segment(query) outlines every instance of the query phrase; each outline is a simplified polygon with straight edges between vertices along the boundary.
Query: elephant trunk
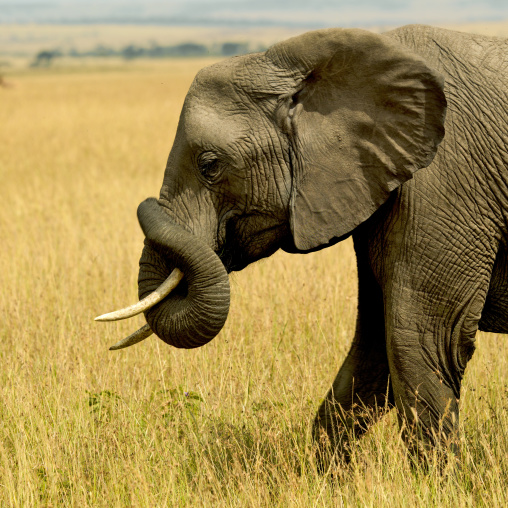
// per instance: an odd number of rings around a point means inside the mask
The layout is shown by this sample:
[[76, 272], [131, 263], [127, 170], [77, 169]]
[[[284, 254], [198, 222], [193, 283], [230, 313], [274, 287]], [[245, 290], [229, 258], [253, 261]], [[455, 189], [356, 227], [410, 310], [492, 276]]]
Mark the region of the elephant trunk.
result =
[[167, 214], [160, 206], [155, 198], [149, 198], [138, 206], [138, 218], [146, 239], [140, 262], [138, 281], [138, 291], [140, 300], [158, 288], [176, 266], [186, 276], [169, 296], [153, 307], [145, 311], [146, 320], [151, 329], [165, 342], [178, 348], [193, 348], [201, 346], [213, 339], [221, 330], [227, 318], [230, 303], [229, 280], [225, 267], [214, 251], [198, 238], [172, 222]]

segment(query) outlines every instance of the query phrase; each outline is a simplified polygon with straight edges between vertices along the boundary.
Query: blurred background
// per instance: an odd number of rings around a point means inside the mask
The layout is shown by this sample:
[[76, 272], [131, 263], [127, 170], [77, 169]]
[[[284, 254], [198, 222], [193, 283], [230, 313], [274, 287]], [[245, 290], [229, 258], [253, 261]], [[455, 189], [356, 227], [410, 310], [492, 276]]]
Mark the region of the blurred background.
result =
[[429, 0], [423, 1], [385, 0], [259, 0], [255, 2], [244, 0], [189, 0], [183, 1], [133, 0], [0, 0], [0, 69], [70, 64], [84, 65], [99, 58], [110, 62], [116, 59], [221, 56], [228, 56], [262, 50], [277, 41], [308, 30], [326, 27], [359, 27], [380, 31], [410, 23], [432, 24], [456, 29], [503, 36], [507, 34], [508, 4], [505, 0]]

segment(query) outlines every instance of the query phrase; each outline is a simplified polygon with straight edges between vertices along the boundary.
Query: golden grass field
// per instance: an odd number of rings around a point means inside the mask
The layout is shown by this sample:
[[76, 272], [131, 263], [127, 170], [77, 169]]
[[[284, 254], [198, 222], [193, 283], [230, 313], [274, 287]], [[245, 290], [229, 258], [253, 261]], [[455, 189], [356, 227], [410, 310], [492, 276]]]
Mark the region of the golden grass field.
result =
[[196, 71], [210, 60], [169, 61], [139, 62], [108, 69], [41, 70], [8, 76], [10, 87], [0, 89], [0, 235], [2, 246], [0, 253], [0, 506], [94, 506], [196, 506], [301, 507], [328, 506], [506, 506], [508, 502], [508, 341], [502, 335], [478, 334], [478, 349], [467, 369], [461, 400], [461, 469], [411, 468], [393, 411], [357, 444], [350, 466], [325, 475], [316, 473], [310, 430], [313, 416], [345, 355], [354, 330], [356, 286], [354, 253], [350, 241], [316, 254], [301, 256], [280, 253], [233, 276], [231, 313], [221, 335], [201, 349], [185, 351], [169, 347], [155, 337], [126, 350], [110, 352], [108, 347], [143, 323], [142, 318], [111, 324], [94, 323], [93, 317], [137, 300], [137, 265], [143, 238], [135, 216], [139, 201], [157, 195], [185, 93]]

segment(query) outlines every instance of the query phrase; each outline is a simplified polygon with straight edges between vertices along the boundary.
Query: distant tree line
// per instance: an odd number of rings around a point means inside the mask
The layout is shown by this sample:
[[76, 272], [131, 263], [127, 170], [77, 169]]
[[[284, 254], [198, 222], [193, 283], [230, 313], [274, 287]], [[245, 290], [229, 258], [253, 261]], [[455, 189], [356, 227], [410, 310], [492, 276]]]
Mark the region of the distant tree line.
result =
[[[103, 45], [99, 45], [94, 49], [86, 51], [80, 51], [72, 49], [65, 52], [61, 50], [44, 50], [37, 53], [31, 65], [33, 67], [45, 67], [50, 66], [54, 59], [63, 56], [75, 58], [92, 57], [121, 57], [127, 60], [139, 58], [159, 58], [182, 57], [219, 56], [232, 56], [246, 54], [251, 51], [248, 43], [242, 42], [226, 42], [218, 45], [210, 46], [190, 42], [172, 46], [163, 46], [154, 42], [150, 46], [146, 47], [131, 44], [120, 49], [116, 49]], [[255, 50], [260, 51], [266, 48], [259, 47]]]

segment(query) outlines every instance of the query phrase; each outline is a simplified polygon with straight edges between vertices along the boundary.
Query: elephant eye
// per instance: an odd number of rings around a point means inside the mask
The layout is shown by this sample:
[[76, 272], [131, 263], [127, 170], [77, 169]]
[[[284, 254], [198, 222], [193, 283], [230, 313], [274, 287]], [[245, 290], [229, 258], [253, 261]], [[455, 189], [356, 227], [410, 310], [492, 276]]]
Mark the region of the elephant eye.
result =
[[220, 175], [221, 171], [221, 167], [219, 159], [211, 152], [202, 152], [198, 157], [197, 162], [198, 168], [200, 172], [207, 180], [212, 181], [216, 179]]

